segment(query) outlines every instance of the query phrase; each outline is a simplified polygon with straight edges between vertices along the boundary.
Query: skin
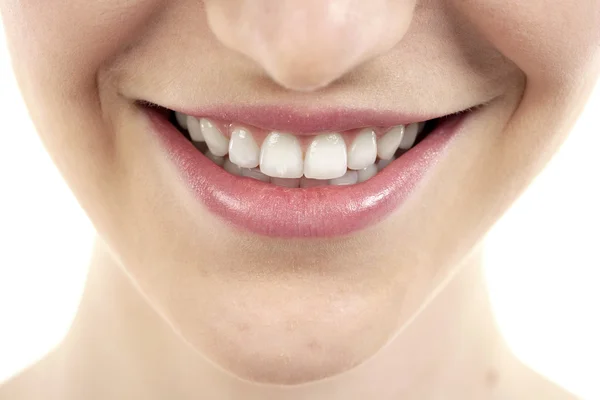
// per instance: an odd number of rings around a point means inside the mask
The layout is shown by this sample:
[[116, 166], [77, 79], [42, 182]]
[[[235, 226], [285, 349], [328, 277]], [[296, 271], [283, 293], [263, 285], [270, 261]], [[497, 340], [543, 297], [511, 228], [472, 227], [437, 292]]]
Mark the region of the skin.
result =
[[[508, 351], [494, 325], [481, 276], [479, 244], [487, 231], [540, 171], [565, 138], [591, 91], [599, 67], [600, 1], [559, 2], [548, 0], [387, 0], [358, 1], [324, 0], [141, 0], [99, 1], [53, 0], [50, 8], [34, 0], [0, 0], [0, 7], [16, 75], [33, 120], [49, 153], [100, 233], [82, 305], [69, 335], [53, 353], [0, 389], [0, 399], [155, 398], [272, 399], [437, 399], [486, 399], [573, 398], [522, 366]], [[193, 200], [143, 123], [136, 99], [186, 109], [216, 104], [288, 104], [299, 107], [338, 107], [392, 110], [408, 114], [446, 114], [479, 105], [451, 148], [404, 207], [379, 224], [346, 237], [297, 240], [265, 238], [228, 227]]]

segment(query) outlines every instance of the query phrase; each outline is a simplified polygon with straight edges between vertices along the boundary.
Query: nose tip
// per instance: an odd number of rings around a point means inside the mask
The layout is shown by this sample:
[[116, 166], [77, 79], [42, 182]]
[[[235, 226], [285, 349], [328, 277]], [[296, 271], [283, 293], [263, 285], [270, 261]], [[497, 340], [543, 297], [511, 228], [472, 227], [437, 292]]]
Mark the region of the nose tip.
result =
[[258, 63], [273, 80], [286, 88], [299, 91], [309, 91], [321, 88], [336, 80], [360, 64], [390, 49], [404, 36], [411, 21], [415, 0], [207, 0], [205, 4], [209, 24], [216, 37], [229, 48], [244, 54]]
[[349, 47], [350, 40], [335, 40], [331, 34], [317, 43], [303, 35], [302, 39], [291, 37], [284, 41], [265, 43], [250, 50], [246, 53], [258, 63], [274, 81], [286, 88], [299, 91], [313, 91], [328, 85], [343, 75], [366, 58], [368, 49], [357, 46]]
[[299, 91], [312, 91], [326, 86], [354, 67], [365, 56], [364, 49], [353, 48], [348, 49], [345, 42], [332, 40], [328, 38], [323, 40], [317, 45], [305, 40], [301, 42], [291, 38], [281, 43], [271, 43], [264, 45], [262, 49], [256, 48], [248, 55], [260, 64], [270, 77], [277, 83], [286, 88]]

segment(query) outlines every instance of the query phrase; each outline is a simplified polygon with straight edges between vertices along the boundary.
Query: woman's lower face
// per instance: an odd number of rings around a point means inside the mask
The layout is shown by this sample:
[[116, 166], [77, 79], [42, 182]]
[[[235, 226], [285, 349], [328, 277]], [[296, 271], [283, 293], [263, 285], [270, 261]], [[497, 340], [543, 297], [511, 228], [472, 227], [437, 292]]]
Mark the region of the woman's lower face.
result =
[[431, 0], [326, 1], [212, 0], [140, 0], [80, 3], [66, 0], [44, 8], [35, 0], [2, 0], [0, 5], [16, 74], [29, 109], [44, 144], [115, 257], [150, 302], [187, 342], [219, 365], [246, 379], [274, 382], [300, 382], [334, 375], [358, 364], [379, 350], [442, 280], [452, 272], [539, 171], [561, 143], [591, 89], [598, 58], [600, 1], [582, 0], [576, 6], [555, 1]]

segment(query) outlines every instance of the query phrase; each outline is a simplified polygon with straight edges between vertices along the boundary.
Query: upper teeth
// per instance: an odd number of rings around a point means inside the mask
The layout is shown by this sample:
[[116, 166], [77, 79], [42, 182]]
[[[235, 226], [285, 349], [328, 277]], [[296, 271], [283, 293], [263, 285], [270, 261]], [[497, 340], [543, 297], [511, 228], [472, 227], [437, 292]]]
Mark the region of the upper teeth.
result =
[[[203, 118], [199, 120], [202, 135], [198, 135], [199, 141], [205, 141], [210, 151], [215, 155], [220, 156], [224, 156], [228, 153], [229, 147], [229, 141], [211, 121]], [[191, 123], [188, 119], [188, 125]]]
[[301, 178], [304, 172], [301, 147], [297, 138], [292, 135], [275, 132], [271, 132], [263, 142], [260, 152], [260, 171], [267, 175], [276, 178]]
[[320, 179], [333, 179], [341, 177], [347, 172], [347, 152], [344, 140], [340, 134], [336, 133], [330, 134], [322, 134], [314, 138], [307, 151], [304, 162], [304, 174], [307, 178]]
[[259, 147], [250, 129], [240, 126], [234, 126], [229, 139], [223, 134], [217, 124], [206, 118], [199, 119], [176, 112], [176, 119], [179, 125], [188, 131], [193, 143], [205, 142], [208, 149], [206, 155], [214, 162], [222, 166], [229, 172], [236, 175], [249, 177], [288, 187], [304, 187], [319, 186], [319, 180], [335, 185], [347, 185], [362, 182], [372, 177], [392, 160], [397, 150], [408, 150], [413, 146], [418, 134], [423, 129], [424, 123], [416, 123], [406, 126], [401, 125], [394, 127], [378, 139], [374, 129], [366, 128], [359, 132], [348, 147], [343, 136], [338, 133], [326, 133], [315, 136], [308, 146], [304, 155], [299, 139], [288, 133], [270, 132]]
[[348, 168], [355, 170], [361, 170], [375, 163], [377, 156], [377, 138], [374, 130], [370, 129], [362, 130], [355, 139], [350, 147], [348, 154]]
[[229, 159], [234, 163], [243, 168], [253, 168], [259, 166], [259, 149], [251, 133], [247, 129], [241, 128], [237, 128], [233, 130], [229, 143]]
[[380, 159], [384, 160], [388, 160], [392, 158], [402, 141], [404, 134], [405, 130], [404, 126], [401, 125], [393, 128], [382, 137], [378, 140], [378, 144], [377, 153]]

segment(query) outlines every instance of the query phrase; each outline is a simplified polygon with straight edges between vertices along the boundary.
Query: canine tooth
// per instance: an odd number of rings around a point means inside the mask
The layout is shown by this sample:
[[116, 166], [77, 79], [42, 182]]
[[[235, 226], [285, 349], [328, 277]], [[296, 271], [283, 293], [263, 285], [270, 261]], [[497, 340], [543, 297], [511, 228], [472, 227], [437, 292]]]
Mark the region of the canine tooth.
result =
[[188, 116], [184, 114], [177, 112], [175, 114], [176, 120], [180, 127], [187, 130], [188, 128], [188, 124], [187, 120]]
[[266, 182], [270, 182], [270, 177], [264, 174], [257, 168], [243, 168], [242, 171], [242, 176], [247, 177], [261, 181]]
[[377, 166], [374, 164], [372, 164], [361, 170], [357, 171], [358, 173], [358, 183], [363, 182], [373, 177], [377, 174], [378, 170]]
[[278, 178], [301, 178], [304, 168], [301, 147], [296, 137], [290, 134], [275, 132], [271, 132], [264, 141], [261, 147], [260, 158], [260, 168], [261, 172], [271, 177]]
[[[229, 146], [229, 141], [211, 121], [207, 119], [203, 118], [199, 120], [202, 133], [206, 142], [208, 147], [212, 153], [218, 156], [224, 156], [227, 154]], [[189, 125], [189, 119], [188, 122]]]
[[224, 157], [217, 156], [213, 154], [209, 151], [207, 150], [204, 154], [205, 156], [216, 164], [222, 167], [223, 166], [225, 161]]
[[360, 170], [375, 162], [377, 155], [377, 140], [375, 132], [371, 129], [365, 129], [358, 134], [351, 146], [348, 152], [348, 169]]
[[379, 158], [383, 160], [387, 160], [391, 159], [398, 148], [402, 140], [404, 134], [405, 128], [402, 124], [398, 126], [393, 128], [377, 141], [378, 154]]
[[304, 166], [304, 174], [307, 178], [320, 179], [334, 179], [343, 176], [347, 170], [347, 152], [345, 143], [341, 135], [336, 133], [318, 135], [314, 138], [307, 151]]
[[256, 168], [259, 164], [260, 150], [251, 133], [247, 129], [241, 128], [235, 128], [232, 132], [229, 144], [229, 159], [234, 163], [243, 168]]
[[203, 135], [199, 120], [191, 116], [187, 116], [187, 128], [191, 138], [193, 142], [204, 142], [204, 135]]
[[418, 125], [418, 134], [422, 132], [424, 130], [426, 123], [426, 121], [422, 121], [424, 122], [419, 122]]
[[298, 188], [300, 185], [300, 179], [298, 178], [272, 178], [271, 181], [272, 184], [279, 186], [291, 188]]
[[418, 133], [419, 125], [418, 123], [414, 123], [407, 126], [406, 128], [400, 144], [398, 147], [401, 149], [406, 150], [410, 149], [414, 144], [416, 137]]
[[232, 163], [228, 158], [224, 163], [223, 168], [228, 172], [233, 175], [240, 176], [242, 176], [242, 168]]
[[395, 159], [392, 159], [388, 160], [381, 160], [377, 163], [377, 167], [378, 171], [380, 171], [389, 165]]
[[319, 187], [323, 186], [327, 186], [330, 182], [328, 180], [310, 179], [311, 178], [302, 177], [300, 181], [300, 187], [303, 188]]
[[353, 185], [357, 183], [358, 181], [358, 172], [356, 171], [347, 171], [343, 176], [335, 179], [331, 179], [329, 182], [330, 185], [340, 186]]

